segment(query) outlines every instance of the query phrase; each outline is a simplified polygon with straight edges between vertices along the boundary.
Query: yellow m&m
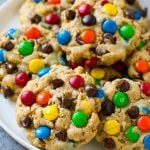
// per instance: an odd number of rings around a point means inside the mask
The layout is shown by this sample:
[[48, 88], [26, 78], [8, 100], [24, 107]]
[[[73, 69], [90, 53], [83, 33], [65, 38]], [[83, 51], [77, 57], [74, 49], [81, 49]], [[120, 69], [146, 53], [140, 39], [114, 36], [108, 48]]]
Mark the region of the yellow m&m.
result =
[[105, 13], [111, 16], [113, 16], [117, 15], [118, 11], [116, 6], [110, 3], [108, 3], [104, 5], [103, 8]]
[[104, 78], [105, 74], [105, 71], [103, 69], [99, 68], [95, 68], [93, 69], [92, 69], [90, 73], [93, 78], [99, 80], [103, 78]]
[[44, 62], [40, 59], [34, 59], [30, 61], [29, 64], [29, 68], [30, 72], [35, 73], [37, 73], [40, 69], [44, 67]]
[[92, 108], [89, 101], [87, 100], [83, 100], [81, 103], [82, 110], [87, 114], [90, 114], [92, 110]]
[[117, 120], [113, 119], [112, 119], [110, 120], [109, 120], [105, 122], [103, 130], [109, 135], [115, 135], [119, 133], [120, 131], [120, 124]]
[[55, 120], [58, 116], [59, 112], [58, 111], [58, 107], [55, 105], [50, 105], [52, 106], [48, 106], [44, 108], [43, 113], [45, 119], [51, 121]]

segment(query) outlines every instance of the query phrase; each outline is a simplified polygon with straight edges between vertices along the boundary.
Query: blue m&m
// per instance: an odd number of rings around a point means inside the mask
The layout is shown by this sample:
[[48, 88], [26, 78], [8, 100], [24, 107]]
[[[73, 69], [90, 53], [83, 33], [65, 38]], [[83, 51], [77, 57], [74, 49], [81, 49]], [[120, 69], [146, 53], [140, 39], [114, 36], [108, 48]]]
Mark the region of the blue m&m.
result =
[[51, 129], [49, 127], [45, 126], [41, 126], [37, 128], [34, 133], [35, 137], [39, 138], [37, 139], [43, 139], [41, 140], [46, 139], [51, 135]]
[[150, 134], [146, 136], [145, 135], [143, 142], [145, 149], [150, 150]]
[[104, 90], [100, 88], [97, 88], [96, 95], [95, 96], [99, 98], [104, 98], [105, 96]]
[[112, 20], [108, 20], [104, 21], [104, 23], [102, 25], [102, 29], [105, 33], [109, 33], [114, 34], [117, 30], [118, 27], [117, 26], [116, 22]]
[[0, 48], [0, 63], [3, 63], [5, 60], [4, 52], [5, 53], [4, 51], [5, 50]]
[[38, 3], [42, 1], [43, 0], [34, 0], [35, 3]]
[[15, 35], [17, 31], [15, 28], [10, 28], [7, 32], [7, 36], [10, 38], [14, 38]]
[[50, 71], [50, 68], [48, 67], [43, 67], [45, 68], [41, 68], [38, 72], [37, 75], [40, 77], [44, 76], [46, 74]]
[[60, 31], [57, 35], [57, 40], [59, 44], [63, 45], [67, 45], [70, 41], [71, 40], [71, 36], [70, 32], [66, 30], [64, 30]]

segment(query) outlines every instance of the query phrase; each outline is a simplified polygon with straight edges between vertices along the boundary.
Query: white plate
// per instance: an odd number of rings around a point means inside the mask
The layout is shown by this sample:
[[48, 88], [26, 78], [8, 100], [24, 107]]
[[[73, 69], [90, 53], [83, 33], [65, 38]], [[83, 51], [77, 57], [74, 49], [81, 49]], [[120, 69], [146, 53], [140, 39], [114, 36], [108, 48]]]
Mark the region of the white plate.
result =
[[[22, 129], [19, 128], [16, 123], [15, 116], [15, 104], [12, 102], [6, 99], [1, 95], [0, 96], [0, 126], [13, 138], [18, 142], [25, 147], [30, 150], [38, 150], [38, 149], [29, 144], [29, 143], [26, 138]], [[15, 27], [19, 26], [18, 19], [18, 15], [17, 15], [20, 5], [25, 1], [23, 0], [8, 0], [5, 4], [0, 7], [0, 31], [3, 31], [9, 28], [10, 27]], [[94, 141], [79, 149], [82, 150], [98, 150], [102, 149], [100, 144], [99, 144], [95, 141]], [[142, 5], [147, 7], [150, 6], [150, 0], [142, 0]]]

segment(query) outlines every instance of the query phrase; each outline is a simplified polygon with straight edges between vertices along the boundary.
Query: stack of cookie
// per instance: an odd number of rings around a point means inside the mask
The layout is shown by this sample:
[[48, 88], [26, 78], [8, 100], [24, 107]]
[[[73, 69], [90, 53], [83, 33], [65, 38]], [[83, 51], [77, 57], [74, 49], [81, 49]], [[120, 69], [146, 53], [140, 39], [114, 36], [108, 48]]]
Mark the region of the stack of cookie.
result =
[[50, 150], [69, 150], [78, 149], [81, 145], [85, 145], [95, 138], [103, 145], [104, 149], [117, 150], [139, 150], [150, 149], [150, 49], [150, 33], [148, 33], [147, 9], [142, 9], [135, 0], [26, 0], [20, 10], [20, 15], [21, 29], [12, 28], [0, 35], [0, 73], [1, 93], [7, 98], [16, 102], [16, 119], [19, 126], [23, 128], [28, 140], [35, 146], [41, 149]]

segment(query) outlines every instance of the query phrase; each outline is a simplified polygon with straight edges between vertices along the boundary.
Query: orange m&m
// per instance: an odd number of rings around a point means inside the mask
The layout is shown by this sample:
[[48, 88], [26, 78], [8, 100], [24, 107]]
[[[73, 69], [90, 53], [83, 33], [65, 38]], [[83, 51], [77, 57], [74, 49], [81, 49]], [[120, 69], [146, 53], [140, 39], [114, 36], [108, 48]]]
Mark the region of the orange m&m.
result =
[[37, 104], [42, 105], [47, 105], [49, 101], [49, 99], [53, 96], [47, 91], [43, 91], [41, 92], [36, 96], [36, 100]]
[[96, 39], [96, 35], [94, 31], [90, 29], [86, 29], [88, 30], [84, 30], [80, 35], [80, 38], [83, 42], [88, 43], [93, 43]]
[[137, 124], [138, 128], [142, 131], [144, 132], [149, 131], [150, 131], [150, 117], [148, 116], [142, 116], [138, 119]]
[[48, 3], [51, 4], [55, 5], [60, 3], [60, 0], [48, 0]]
[[147, 61], [145, 60], [138, 60], [135, 64], [135, 69], [140, 73], [145, 73], [149, 71], [149, 65]]
[[26, 37], [29, 39], [38, 39], [41, 35], [41, 33], [39, 29], [35, 27], [31, 27], [27, 29], [25, 33]]

